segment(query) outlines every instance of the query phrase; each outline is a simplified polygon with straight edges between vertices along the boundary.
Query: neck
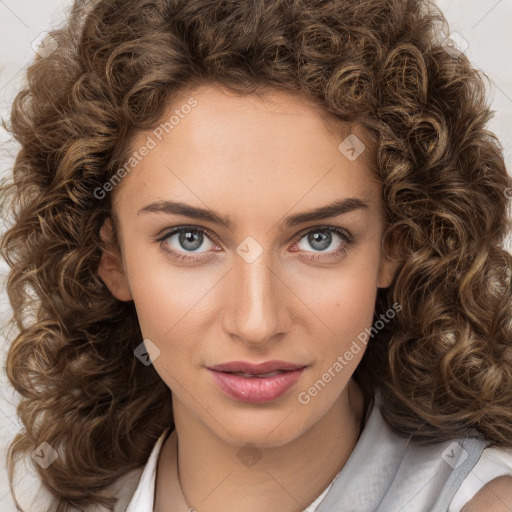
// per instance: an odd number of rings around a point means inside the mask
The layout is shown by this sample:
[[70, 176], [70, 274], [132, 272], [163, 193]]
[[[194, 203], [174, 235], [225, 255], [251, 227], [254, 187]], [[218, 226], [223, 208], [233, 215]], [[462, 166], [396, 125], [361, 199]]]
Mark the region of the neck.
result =
[[[295, 438], [284, 443], [270, 441], [251, 444], [236, 439], [233, 443], [226, 443], [227, 433], [222, 438], [183, 408], [179, 401], [173, 401], [177, 439], [178, 472], [183, 498], [189, 506], [200, 512], [219, 512], [226, 509], [226, 504], [237, 503], [237, 509], [246, 512], [272, 511], [289, 512], [300, 512], [322, 493], [343, 467], [359, 438], [364, 414], [364, 397], [361, 389], [352, 378], [333, 405], [322, 418]], [[175, 512], [169, 503], [176, 502], [170, 495], [165, 496], [165, 490], [168, 486], [157, 488], [155, 510], [161, 512]], [[161, 464], [165, 464], [166, 453], [163, 448]], [[275, 432], [279, 429], [277, 425], [268, 430]], [[293, 412], [283, 416], [293, 419]]]

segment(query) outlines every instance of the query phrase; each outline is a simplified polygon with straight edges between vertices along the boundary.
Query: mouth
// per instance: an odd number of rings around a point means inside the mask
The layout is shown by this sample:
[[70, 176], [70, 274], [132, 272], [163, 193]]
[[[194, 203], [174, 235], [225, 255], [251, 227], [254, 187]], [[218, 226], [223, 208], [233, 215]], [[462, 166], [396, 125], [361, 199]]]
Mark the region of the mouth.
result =
[[225, 372], [223, 373], [228, 373], [240, 376], [245, 377], [266, 378], [273, 377], [287, 372], [291, 370], [278, 370], [272, 372], [260, 374], [255, 374], [244, 372]]
[[261, 403], [276, 400], [282, 396], [295, 385], [299, 380], [306, 367], [304, 366], [290, 370], [277, 370], [270, 372], [256, 374], [248, 372], [231, 372], [208, 369], [213, 378], [214, 382], [220, 390], [228, 397], [234, 400], [241, 402]]

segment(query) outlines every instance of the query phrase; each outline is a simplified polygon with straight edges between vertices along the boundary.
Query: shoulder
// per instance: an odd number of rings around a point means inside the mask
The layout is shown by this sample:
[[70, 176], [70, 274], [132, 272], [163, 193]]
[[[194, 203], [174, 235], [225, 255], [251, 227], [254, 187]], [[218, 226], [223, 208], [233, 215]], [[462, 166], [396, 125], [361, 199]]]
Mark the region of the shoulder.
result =
[[510, 512], [512, 508], [512, 448], [486, 447], [477, 463], [463, 482], [457, 493], [458, 495], [451, 504], [450, 511], [456, 510], [462, 512], [476, 512], [492, 510], [494, 512]]
[[510, 512], [512, 509], [512, 475], [503, 475], [492, 480], [483, 486], [476, 494], [463, 508], [460, 512], [487, 512], [491, 510], [494, 512]]

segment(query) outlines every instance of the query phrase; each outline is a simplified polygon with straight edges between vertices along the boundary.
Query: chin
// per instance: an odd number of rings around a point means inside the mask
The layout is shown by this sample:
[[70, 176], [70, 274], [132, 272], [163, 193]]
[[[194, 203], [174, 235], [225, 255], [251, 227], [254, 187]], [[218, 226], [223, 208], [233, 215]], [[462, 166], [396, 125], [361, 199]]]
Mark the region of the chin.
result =
[[[244, 418], [232, 415], [230, 421], [219, 424], [212, 425], [218, 436], [222, 438], [225, 443], [240, 448], [248, 444], [251, 444], [261, 449], [274, 448], [288, 444], [298, 437], [303, 433], [300, 426], [291, 424], [291, 418], [294, 414], [273, 411], [271, 415], [262, 415], [261, 419], [255, 419], [254, 415]], [[289, 418], [284, 420], [289, 414]]]

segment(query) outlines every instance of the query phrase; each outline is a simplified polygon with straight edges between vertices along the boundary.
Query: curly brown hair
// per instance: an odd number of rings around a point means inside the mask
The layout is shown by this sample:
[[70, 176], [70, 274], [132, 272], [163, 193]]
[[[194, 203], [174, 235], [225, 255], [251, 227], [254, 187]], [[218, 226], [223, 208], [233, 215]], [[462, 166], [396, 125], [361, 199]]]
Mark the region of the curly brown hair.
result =
[[11, 324], [18, 332], [12, 338], [6, 363], [8, 379], [21, 396], [17, 411], [25, 429], [10, 444], [8, 456], [11, 487], [15, 462], [45, 441], [64, 454], [45, 470], [33, 465], [54, 497], [57, 512], [98, 503], [111, 509], [117, 499], [107, 488], [126, 473], [145, 464], [157, 438], [173, 422], [170, 390], [151, 365], [142, 365], [133, 355], [142, 338], [133, 302], [115, 300], [97, 273], [105, 243], [100, 236], [101, 225], [111, 217], [111, 193], [99, 200], [93, 192], [109, 180], [130, 155], [130, 143], [138, 132], [156, 126], [170, 101], [185, 90], [209, 83], [218, 83], [242, 95], [272, 88], [306, 96], [331, 119], [361, 125], [370, 142], [388, 219], [383, 239], [394, 243], [399, 270], [391, 286], [378, 292], [374, 318], [398, 302], [403, 311], [370, 342], [355, 375], [366, 394], [381, 389], [384, 418], [394, 431], [424, 443], [454, 438], [476, 431], [497, 446], [512, 446], [512, 257], [502, 244], [510, 228], [508, 191], [512, 185], [503, 160], [503, 146], [485, 126], [493, 114], [486, 102], [484, 76], [471, 65], [466, 56], [446, 47], [447, 23], [439, 9], [427, 0], [95, 0], [73, 4], [64, 27], [49, 32], [57, 47], [47, 56], [34, 59], [27, 71], [27, 81], [13, 102], [8, 130], [21, 145], [13, 167], [12, 180], [2, 183], [3, 211], [12, 215], [0, 249], [11, 268], [6, 287], [14, 313]]

